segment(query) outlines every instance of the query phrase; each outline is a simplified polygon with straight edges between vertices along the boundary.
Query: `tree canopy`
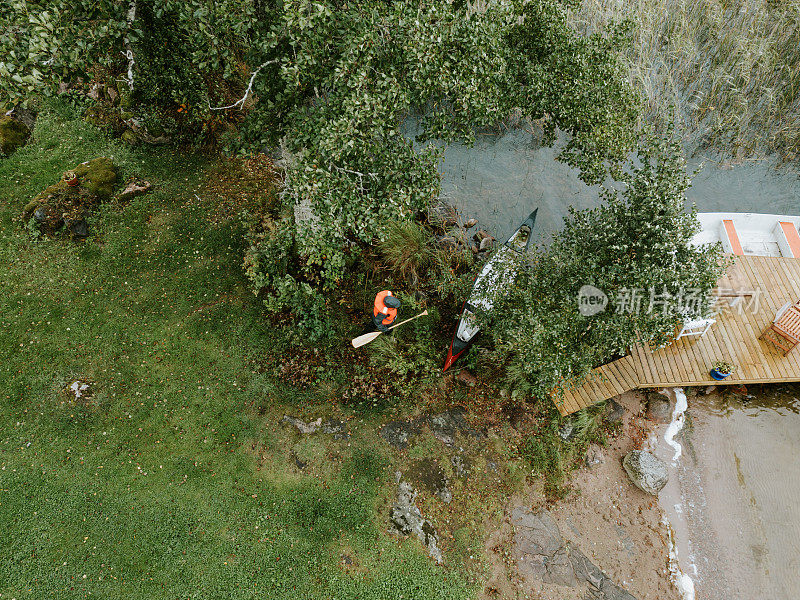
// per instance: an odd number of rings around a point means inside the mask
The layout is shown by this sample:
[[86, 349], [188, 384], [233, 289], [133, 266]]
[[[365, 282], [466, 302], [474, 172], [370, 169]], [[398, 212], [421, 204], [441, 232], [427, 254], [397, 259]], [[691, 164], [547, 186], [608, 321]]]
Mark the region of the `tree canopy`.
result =
[[[571, 209], [563, 230], [555, 234], [552, 243], [536, 252], [529, 269], [521, 269], [511, 292], [498, 298], [492, 330], [501, 363], [507, 365], [508, 375], [520, 388], [543, 397], [573, 379], [587, 375], [589, 370], [627, 353], [631, 344], [640, 341], [661, 345], [671, 340], [682, 320], [706, 316], [710, 300], [708, 295], [726, 266], [719, 247], [691, 246], [689, 242], [700, 226], [693, 213], [685, 211], [685, 192], [690, 183], [679, 143], [651, 137], [640, 146], [639, 162], [620, 176], [622, 186], [604, 189], [602, 206], [587, 211]], [[579, 309], [579, 292], [587, 285], [604, 292], [609, 302], [598, 314], [583, 314]]]
[[[114, 82], [124, 95], [123, 118], [134, 123], [213, 134], [226, 130], [231, 147], [246, 151], [259, 150], [282, 141], [285, 159], [285, 198], [302, 209], [295, 222], [296, 244], [306, 280], [331, 287], [344, 275], [348, 257], [358, 245], [384, 239], [389, 219], [408, 219], [438, 196], [437, 154], [425, 140], [473, 142], [476, 129], [496, 125], [514, 111], [543, 122], [551, 140], [557, 128], [570, 136], [561, 158], [580, 169], [585, 181], [597, 182], [634, 147], [638, 102], [616, 55], [626, 39], [625, 27], [616, 28], [610, 36], [582, 36], [570, 26], [569, 15], [575, 1], [545, 0], [534, 2], [496, 0], [481, 10], [453, 0], [398, 1], [308, 0], [223, 0], [211, 3], [194, 0], [36, 0], [11, 2], [0, 13], [0, 103], [19, 103], [35, 92], [53, 92], [68, 85], [84, 90], [94, 82]], [[410, 113], [420, 115], [422, 130], [415, 145], [399, 128]]]

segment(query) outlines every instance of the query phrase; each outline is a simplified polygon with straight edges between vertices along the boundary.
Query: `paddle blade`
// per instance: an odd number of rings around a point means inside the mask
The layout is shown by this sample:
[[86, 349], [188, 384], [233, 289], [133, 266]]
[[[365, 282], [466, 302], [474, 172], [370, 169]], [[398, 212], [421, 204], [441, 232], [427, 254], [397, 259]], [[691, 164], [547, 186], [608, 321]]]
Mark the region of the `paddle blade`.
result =
[[367, 344], [371, 342], [377, 338], [383, 332], [379, 331], [375, 331], [368, 333], [364, 334], [352, 340], [352, 345], [354, 348], [358, 348]]

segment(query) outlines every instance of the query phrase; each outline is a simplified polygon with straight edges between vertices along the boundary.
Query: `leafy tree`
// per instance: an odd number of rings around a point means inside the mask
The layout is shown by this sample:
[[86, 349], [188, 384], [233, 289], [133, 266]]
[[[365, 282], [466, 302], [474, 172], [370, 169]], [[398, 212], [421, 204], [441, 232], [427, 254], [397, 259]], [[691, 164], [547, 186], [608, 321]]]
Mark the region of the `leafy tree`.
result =
[[615, 52], [624, 42], [623, 29], [608, 38], [579, 36], [568, 24], [574, 0], [496, 1], [480, 12], [453, 0], [398, 1], [288, 0], [222, 0], [212, 3], [195, 0], [15, 0], [0, 12], [0, 102], [20, 103], [33, 92], [53, 93], [61, 82], [116, 80], [132, 90], [124, 109], [145, 123], [156, 108], [176, 128], [201, 124], [212, 131], [221, 120], [245, 118], [233, 143], [244, 150], [259, 149], [282, 138], [286, 150], [287, 200], [304, 206], [318, 218], [296, 220], [297, 248], [304, 260], [304, 278], [332, 287], [344, 272], [349, 247], [385, 238], [388, 218], [409, 219], [439, 194], [437, 156], [431, 148], [415, 147], [398, 129], [410, 111], [421, 115], [420, 143], [430, 139], [473, 141], [476, 128], [495, 125], [517, 107], [530, 117], [544, 119], [551, 134], [559, 127], [572, 137], [562, 157], [582, 170], [588, 181], [601, 180], [606, 164], [618, 162], [631, 148], [637, 100], [623, 76]]
[[[570, 136], [561, 158], [580, 169], [586, 181], [598, 181], [633, 148], [638, 102], [620, 67], [616, 52], [625, 42], [625, 28], [614, 29], [609, 37], [579, 35], [568, 23], [576, 0], [496, 0], [480, 11], [454, 0], [220, 0], [210, 3], [200, 0], [14, 0], [0, 9], [0, 104], [25, 102], [32, 93], [53, 93], [65, 82], [87, 90], [94, 81], [118, 88], [122, 121], [132, 128], [145, 127], [154, 139], [176, 130], [216, 132], [237, 125], [228, 140], [232, 149], [247, 152], [282, 145], [284, 162], [284, 202], [296, 217], [279, 225], [294, 230], [278, 237], [277, 246], [293, 253], [287, 273], [276, 274], [255, 257], [275, 250], [267, 235], [249, 255], [247, 269], [257, 289], [272, 290], [268, 305], [274, 309], [302, 300], [297, 314], [318, 315], [325, 309], [315, 290], [336, 288], [363, 246], [387, 239], [389, 222], [411, 220], [439, 195], [438, 154], [428, 140], [473, 142], [477, 129], [494, 126], [516, 110], [544, 122], [551, 141], [559, 128]], [[420, 117], [421, 133], [413, 142], [399, 128], [411, 113]], [[320, 328], [317, 316], [308, 321]]]
[[602, 180], [608, 165], [620, 162], [633, 147], [638, 99], [624, 78], [615, 52], [625, 41], [623, 28], [610, 38], [578, 36], [568, 25], [570, 2], [494, 2], [483, 13], [446, 0], [421, 2], [285, 2], [274, 52], [263, 55], [264, 62], [278, 55], [274, 77], [260, 78], [253, 89], [260, 98], [274, 98], [264, 110], [253, 110], [245, 131], [261, 131], [268, 114], [274, 130], [284, 136], [287, 151], [286, 190], [292, 204], [304, 206], [308, 214], [297, 222], [298, 249], [305, 259], [305, 276], [333, 287], [346, 270], [346, 248], [385, 239], [391, 218], [408, 219], [439, 195], [438, 157], [431, 147], [417, 148], [398, 129], [408, 114], [416, 111], [421, 120], [420, 144], [431, 139], [472, 143], [477, 128], [495, 125], [517, 108], [533, 118], [544, 118], [551, 140], [557, 127], [572, 135], [562, 157], [582, 171], [587, 181]]
[[226, 94], [232, 85], [237, 85], [245, 66], [247, 44], [261, 33], [253, 24], [256, 7], [249, 1], [221, 0], [211, 3], [189, 0], [12, 0], [0, 4], [0, 104], [27, 104], [38, 95], [55, 94], [66, 85], [87, 93], [94, 82], [116, 88], [122, 96], [122, 110], [132, 118], [153, 114], [156, 109], [173, 113], [182, 104], [193, 109], [182, 114], [181, 123], [185, 127], [220, 118], [208, 109], [211, 99]]
[[126, 27], [126, 6], [120, 3], [107, 2], [99, 3], [86, 0], [73, 3], [62, 0], [13, 0], [0, 3], [0, 105], [28, 103], [34, 94], [57, 91], [60, 79], [67, 82], [88, 72], [92, 66], [106, 66], [120, 60], [113, 52], [121, 53], [123, 33]]
[[628, 82], [628, 74], [617, 54], [629, 44], [631, 21], [611, 25], [609, 36], [598, 35], [578, 36], [572, 29], [570, 11], [579, 7], [581, 0], [566, 0], [562, 2], [521, 2], [516, 12], [520, 18], [508, 33], [510, 79], [514, 84], [508, 91], [512, 96], [513, 105], [521, 107], [524, 114], [536, 119], [544, 119], [546, 136], [552, 141], [558, 128], [572, 135], [560, 155], [561, 160], [581, 170], [581, 179], [589, 183], [601, 183], [607, 173], [606, 165], [617, 166], [623, 163], [635, 145], [637, 133], [636, 123], [640, 106], [637, 94]]
[[[590, 210], [571, 210], [563, 230], [555, 235], [550, 245], [537, 251], [529, 269], [521, 269], [509, 294], [498, 298], [491, 331], [496, 343], [498, 361], [505, 366], [510, 382], [522, 391], [544, 397], [567, 381], [584, 376], [592, 369], [628, 352], [630, 345], [640, 340], [660, 345], [672, 340], [677, 326], [686, 318], [705, 314], [709, 307], [709, 293], [726, 267], [719, 246], [693, 247], [688, 243], [699, 227], [693, 212], [685, 211], [685, 191], [690, 186], [681, 149], [677, 142], [649, 137], [641, 147], [638, 162], [621, 175], [621, 189], [607, 187], [603, 194], [604, 205]], [[604, 290], [611, 301], [601, 313], [585, 317], [578, 309], [578, 293], [585, 284]]]

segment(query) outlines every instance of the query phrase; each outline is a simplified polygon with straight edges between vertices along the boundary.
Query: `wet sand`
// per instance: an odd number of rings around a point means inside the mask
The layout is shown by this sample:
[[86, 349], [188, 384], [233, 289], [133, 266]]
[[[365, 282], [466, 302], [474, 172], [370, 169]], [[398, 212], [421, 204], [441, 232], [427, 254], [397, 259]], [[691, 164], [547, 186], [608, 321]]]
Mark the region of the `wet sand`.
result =
[[[602, 450], [603, 462], [575, 471], [571, 484], [573, 491], [566, 499], [547, 506], [538, 484], [510, 504], [538, 510], [548, 508], [564, 539], [578, 548], [616, 583], [640, 600], [796, 600], [800, 585], [800, 389], [800, 385], [752, 387], [748, 396], [733, 394], [731, 388], [709, 394], [687, 389], [688, 403], [683, 427], [673, 440], [680, 445], [680, 455], [663, 437], [669, 426], [644, 420], [644, 393], [630, 391], [618, 399], [626, 408], [620, 433]], [[544, 584], [513, 568], [507, 572], [498, 560], [496, 574], [492, 576], [481, 598], [536, 598], [540, 600], [571, 600], [583, 597], [581, 589]], [[645, 445], [669, 465], [670, 479], [657, 500], [632, 485], [620, 462], [642, 436], [650, 440]], [[513, 528], [508, 521], [487, 540], [487, 554], [512, 547]], [[678, 587], [679, 572], [690, 576], [694, 594]], [[677, 560], [670, 560], [671, 549], [677, 554]]]
[[[683, 455], [672, 471], [670, 484], [662, 491], [660, 499], [674, 530], [680, 568], [694, 580], [697, 597], [710, 600], [795, 600], [800, 589], [800, 456], [800, 391], [797, 386], [773, 386], [757, 391], [752, 398], [717, 393], [690, 397], [686, 429], [677, 439], [683, 445]], [[663, 454], [665, 450], [663, 442], [658, 450]]]
[[[619, 585], [640, 600], [677, 600], [681, 597], [672, 581], [669, 569], [668, 531], [663, 522], [662, 512], [656, 500], [633, 485], [622, 467], [622, 459], [627, 453], [636, 448], [637, 428], [649, 425], [641, 417], [644, 406], [640, 392], [629, 392], [617, 398], [626, 409], [620, 435], [610, 441], [609, 447], [603, 449], [604, 463], [578, 471], [572, 479], [573, 493], [565, 500], [553, 506], [551, 511], [565, 538], [578, 547]], [[561, 596], [547, 589], [550, 594], [541, 593], [541, 597], [550, 600], [561, 600]]]
[[539, 600], [583, 600], [588, 597], [584, 588], [545, 583], [511, 560], [514, 543], [514, 529], [508, 517], [515, 506], [522, 506], [535, 511], [547, 509], [557, 525], [564, 540], [578, 549], [616, 584], [639, 600], [680, 600], [680, 595], [673, 583], [669, 568], [668, 530], [663, 521], [663, 513], [655, 498], [641, 491], [631, 483], [622, 466], [622, 457], [636, 447], [636, 443], [649, 426], [643, 418], [643, 395], [638, 392], [630, 392], [617, 399], [626, 407], [619, 434], [610, 440], [607, 447], [593, 449], [602, 455], [602, 461], [575, 471], [570, 482], [572, 491], [566, 499], [552, 504], [545, 502], [541, 480], [536, 480], [521, 497], [511, 498], [507, 517], [499, 529], [491, 533], [486, 542], [486, 555], [492, 559], [489, 565], [490, 577], [480, 598], [484, 600], [529, 598]]

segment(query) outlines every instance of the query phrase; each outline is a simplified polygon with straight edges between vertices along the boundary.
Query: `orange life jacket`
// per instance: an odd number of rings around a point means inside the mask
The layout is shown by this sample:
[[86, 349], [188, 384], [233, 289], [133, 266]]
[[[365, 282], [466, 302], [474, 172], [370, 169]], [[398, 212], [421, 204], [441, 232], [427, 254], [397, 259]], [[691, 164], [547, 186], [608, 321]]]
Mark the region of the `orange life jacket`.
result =
[[388, 296], [392, 296], [392, 292], [388, 290], [385, 290], [378, 293], [375, 298], [374, 305], [374, 316], [377, 317], [381, 314], [385, 315], [384, 319], [380, 322], [385, 326], [388, 326], [392, 324], [397, 317], [398, 311], [396, 308], [390, 308], [384, 304], [384, 299]]

